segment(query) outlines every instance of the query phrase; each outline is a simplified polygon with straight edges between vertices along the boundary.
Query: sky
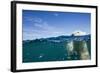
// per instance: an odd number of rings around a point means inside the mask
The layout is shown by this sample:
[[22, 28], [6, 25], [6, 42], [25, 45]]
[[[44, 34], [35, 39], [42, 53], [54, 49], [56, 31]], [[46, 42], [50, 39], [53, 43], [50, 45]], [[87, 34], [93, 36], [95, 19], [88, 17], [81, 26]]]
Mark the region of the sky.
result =
[[88, 34], [90, 34], [91, 20], [91, 15], [90, 13], [86, 13], [72, 12], [57, 12], [47, 11], [43, 11], [27, 10], [23, 10], [22, 13], [22, 18], [23, 34], [23, 40], [30, 40], [42, 38], [54, 37], [64, 35], [70, 35], [74, 32], [78, 31]]

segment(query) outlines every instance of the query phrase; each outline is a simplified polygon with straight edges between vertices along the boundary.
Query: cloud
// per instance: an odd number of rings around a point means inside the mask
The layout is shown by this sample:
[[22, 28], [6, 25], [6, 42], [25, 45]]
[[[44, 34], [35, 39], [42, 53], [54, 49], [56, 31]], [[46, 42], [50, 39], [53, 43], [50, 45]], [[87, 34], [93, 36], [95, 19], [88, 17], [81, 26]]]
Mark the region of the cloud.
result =
[[33, 18], [29, 18], [31, 19], [27, 18], [25, 18], [33, 24], [30, 25], [34, 25], [33, 26], [26, 28], [23, 29], [24, 40], [31, 39], [41, 38], [54, 37], [61, 35], [66, 34], [64, 30], [63, 32], [60, 28], [55, 27], [51, 25], [46, 21], [40, 18], [37, 17]]
[[42, 25], [38, 23], [34, 23], [34, 26], [37, 27], [42, 28], [43, 26]]
[[42, 21], [42, 19], [40, 18], [34, 18], [34, 22], [41, 23]]
[[51, 26], [49, 25], [51, 24], [49, 24], [44, 20], [38, 17], [24, 17], [24, 19], [32, 23], [33, 27], [35, 27], [46, 30], [50, 30], [55, 29]]
[[43, 30], [51, 30], [55, 28], [51, 26], [46, 22], [43, 22], [41, 23], [34, 23], [34, 26]]
[[31, 22], [41, 23], [42, 21], [42, 19], [37, 17], [24, 17], [24, 20]]

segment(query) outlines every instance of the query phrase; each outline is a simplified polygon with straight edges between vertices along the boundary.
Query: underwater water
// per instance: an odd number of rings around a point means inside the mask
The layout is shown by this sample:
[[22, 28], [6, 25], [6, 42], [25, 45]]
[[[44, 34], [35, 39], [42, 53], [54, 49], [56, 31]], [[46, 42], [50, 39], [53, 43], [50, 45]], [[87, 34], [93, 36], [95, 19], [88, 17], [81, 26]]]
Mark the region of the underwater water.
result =
[[76, 60], [86, 60], [91, 59], [91, 42], [90, 35], [86, 35], [88, 36], [75, 36], [77, 37], [71, 36], [62, 36], [58, 37], [54, 38], [56, 37], [49, 38], [30, 40], [23, 41], [23, 46], [22, 57], [23, 55], [22, 60], [24, 63], [35, 62], [41, 62], [56, 61], [65, 61], [69, 60], [67, 61], [71, 60], [69, 61]]

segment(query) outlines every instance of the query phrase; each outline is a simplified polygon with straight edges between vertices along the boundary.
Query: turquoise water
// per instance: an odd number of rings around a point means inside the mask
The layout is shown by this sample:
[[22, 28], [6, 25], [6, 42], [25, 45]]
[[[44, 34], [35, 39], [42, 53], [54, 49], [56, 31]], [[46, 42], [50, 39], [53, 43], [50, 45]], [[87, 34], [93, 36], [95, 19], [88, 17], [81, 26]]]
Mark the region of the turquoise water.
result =
[[[49, 41], [49, 42], [45, 40], [44, 41], [36, 40], [38, 41], [34, 40], [36, 41], [31, 41], [24, 43], [24, 40], [23, 43], [23, 59], [22, 59], [24, 63], [35, 62], [40, 62], [55, 61], [60, 61], [75, 60], [81, 60], [80, 55], [76, 50], [73, 50], [73, 53], [72, 51], [69, 56], [69, 52], [67, 46], [68, 42], [67, 41], [61, 42], [54, 42], [50, 41], [52, 42]], [[91, 49], [90, 40], [86, 41], [85, 40], [88, 49], [89, 55], [90, 57], [91, 55], [91, 51], [90, 53]], [[77, 48], [79, 48], [79, 44], [76, 43], [78, 42], [74, 42], [74, 49]]]

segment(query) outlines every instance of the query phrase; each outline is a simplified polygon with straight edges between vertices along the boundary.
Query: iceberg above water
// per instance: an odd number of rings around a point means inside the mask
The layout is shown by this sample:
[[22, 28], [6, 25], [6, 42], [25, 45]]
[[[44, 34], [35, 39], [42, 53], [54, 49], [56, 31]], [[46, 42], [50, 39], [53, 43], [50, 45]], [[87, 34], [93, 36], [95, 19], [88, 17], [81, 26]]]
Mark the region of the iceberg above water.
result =
[[79, 31], [75, 31], [71, 34], [74, 36], [81, 36], [86, 35], [86, 32], [85, 32], [78, 30]]

